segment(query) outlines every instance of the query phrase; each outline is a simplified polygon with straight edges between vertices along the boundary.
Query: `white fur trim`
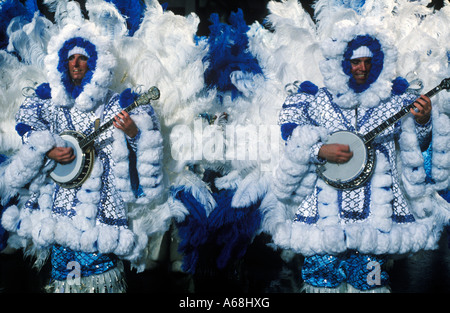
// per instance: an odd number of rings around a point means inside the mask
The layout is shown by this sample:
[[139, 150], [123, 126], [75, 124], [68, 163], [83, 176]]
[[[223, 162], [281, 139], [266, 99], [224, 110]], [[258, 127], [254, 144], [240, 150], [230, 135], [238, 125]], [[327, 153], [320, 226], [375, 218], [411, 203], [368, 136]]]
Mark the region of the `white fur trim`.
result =
[[137, 201], [140, 203], [151, 203], [159, 200], [164, 189], [162, 165], [163, 155], [163, 140], [159, 130], [148, 129], [150, 125], [153, 126], [150, 116], [140, 116], [133, 119], [141, 131], [141, 135], [138, 141], [137, 150], [137, 168], [140, 181], [145, 196]]
[[97, 249], [96, 245], [99, 233], [99, 229], [100, 228], [96, 227], [95, 228], [89, 229], [85, 231], [81, 234], [80, 241], [80, 249], [85, 252], [92, 253], [97, 251]]
[[[363, 253], [384, 254], [401, 254], [409, 252], [416, 252], [421, 249], [432, 249], [436, 248], [436, 243], [437, 235], [440, 231], [434, 224], [433, 219], [428, 219], [420, 220], [415, 223], [399, 224], [395, 224], [389, 225], [390, 231], [386, 233], [385, 230], [378, 228], [378, 222], [375, 227], [369, 219], [363, 222], [340, 225], [331, 225], [325, 226], [321, 229], [315, 225], [309, 225], [301, 223], [292, 222], [287, 220], [278, 224], [274, 230], [273, 237], [274, 243], [283, 248], [289, 249], [306, 256], [310, 256], [315, 254], [336, 253], [340, 253], [350, 249], [355, 249]], [[432, 229], [436, 229], [433, 233]]]
[[298, 203], [308, 194], [312, 191], [317, 176], [313, 174], [315, 165], [310, 163], [311, 159], [310, 149], [313, 145], [320, 141], [325, 140], [327, 133], [323, 128], [305, 126], [299, 127], [294, 129], [286, 145], [279, 162], [273, 173], [272, 188], [275, 195], [281, 200], [287, 200], [294, 197], [296, 203]]
[[432, 163], [431, 174], [436, 183], [435, 190], [444, 190], [450, 187], [450, 152], [448, 148], [450, 145], [450, 119], [447, 114], [439, 112], [438, 108], [433, 107], [432, 114], [433, 129], [432, 150]]
[[133, 249], [135, 242], [137, 236], [130, 230], [128, 229], [121, 229], [119, 233], [118, 243], [117, 246], [114, 251], [115, 254], [121, 256], [130, 254]]
[[8, 207], [3, 213], [1, 221], [2, 226], [8, 231], [13, 232], [15, 232], [19, 223], [20, 214], [19, 210], [17, 206], [13, 205], [13, 206]]
[[8, 199], [19, 192], [20, 188], [24, 187], [28, 183], [35, 179], [44, 180], [45, 174], [40, 173], [45, 157], [45, 153], [56, 146], [58, 136], [53, 135], [48, 131], [35, 131], [28, 137], [28, 144], [24, 144], [17, 153], [11, 158], [11, 162], [5, 167], [3, 177], [3, 184], [9, 188], [5, 188], [5, 194], [1, 195], [3, 199]]
[[98, 247], [98, 251], [101, 253], [111, 253], [115, 250], [118, 245], [119, 235], [119, 229], [116, 228], [111, 226], [102, 226], [97, 230], [99, 230], [97, 242]]

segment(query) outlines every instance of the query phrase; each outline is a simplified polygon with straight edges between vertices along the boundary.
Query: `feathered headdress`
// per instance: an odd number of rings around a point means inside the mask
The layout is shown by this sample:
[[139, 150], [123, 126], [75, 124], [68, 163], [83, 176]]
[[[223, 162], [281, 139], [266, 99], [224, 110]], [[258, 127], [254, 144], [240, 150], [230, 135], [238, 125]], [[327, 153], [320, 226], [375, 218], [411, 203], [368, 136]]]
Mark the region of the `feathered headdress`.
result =
[[[359, 105], [368, 108], [378, 105], [382, 100], [387, 98], [391, 95], [392, 87], [392, 82], [395, 78], [396, 70], [397, 51], [387, 30], [373, 20], [368, 18], [356, 24], [343, 22], [335, 28], [338, 30], [328, 39], [322, 44], [322, 52], [325, 58], [320, 64], [320, 68], [323, 76], [325, 85], [334, 96], [334, 100], [340, 107], [347, 108], [353, 108]], [[361, 85], [357, 85], [350, 72], [350, 60], [354, 51], [363, 46], [368, 47], [373, 55], [372, 60], [372, 67], [367, 82]]]
[[[109, 50], [109, 40], [98, 35], [95, 25], [87, 22], [80, 26], [68, 25], [63, 28], [60, 33], [49, 42], [48, 51], [48, 55], [45, 59], [45, 65], [48, 72], [48, 78], [51, 91], [51, 96], [55, 104], [59, 106], [68, 107], [74, 106], [83, 111], [89, 111], [96, 108], [98, 102], [103, 99], [106, 95], [113, 76], [113, 69], [115, 65], [115, 59]], [[89, 55], [88, 64], [89, 69], [82, 81], [81, 86], [74, 86], [71, 81], [68, 70], [68, 62], [69, 52], [75, 48], [81, 48]]]
[[204, 59], [209, 65], [204, 75], [208, 88], [216, 88], [221, 93], [231, 92], [233, 98], [240, 96], [240, 92], [232, 82], [232, 73], [238, 71], [255, 75], [262, 74], [262, 70], [258, 63], [257, 59], [251, 54], [248, 48], [249, 40], [246, 32], [251, 28], [245, 22], [242, 10], [238, 9], [236, 13], [232, 12], [229, 19], [231, 25], [220, 23], [218, 14], [212, 14], [210, 18], [212, 25], [209, 27], [211, 32], [208, 40], [209, 48], [208, 54]]

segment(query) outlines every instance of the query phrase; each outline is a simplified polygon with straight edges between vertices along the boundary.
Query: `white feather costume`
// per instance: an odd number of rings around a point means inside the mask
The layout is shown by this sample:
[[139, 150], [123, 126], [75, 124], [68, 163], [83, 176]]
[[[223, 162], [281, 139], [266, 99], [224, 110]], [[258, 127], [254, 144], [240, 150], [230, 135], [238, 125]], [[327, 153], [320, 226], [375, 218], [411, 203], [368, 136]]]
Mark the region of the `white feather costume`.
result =
[[[111, 37], [100, 36], [101, 29], [91, 22], [83, 21], [77, 5], [72, 3], [72, 14], [57, 21], [58, 30], [49, 42], [45, 59], [46, 77], [50, 84], [41, 84], [34, 95], [28, 95], [17, 116], [17, 130], [23, 136], [24, 144], [3, 169], [2, 176], [2, 197], [4, 201], [28, 188], [31, 198], [24, 204], [9, 207], [3, 214], [2, 224], [11, 234], [9, 243], [16, 248], [24, 247], [28, 253], [35, 253], [41, 265], [53, 244], [86, 253], [114, 254], [129, 261], [140, 270], [144, 269], [153, 250], [148, 237], [162, 234], [167, 230], [170, 219], [167, 209], [159, 207], [164, 191], [162, 160], [162, 139], [159, 128], [159, 121], [150, 105], [139, 107], [130, 113], [140, 132], [134, 140], [126, 139], [124, 134], [118, 130], [111, 128], [101, 135], [92, 173], [83, 185], [74, 189], [59, 188], [47, 176], [54, 163], [46, 159], [45, 153], [55, 146], [65, 146], [58, 134], [65, 128], [72, 128], [87, 132], [94, 130], [90, 120], [100, 118], [104, 121], [111, 119], [134, 100], [133, 94], [127, 89], [120, 95], [109, 89], [114, 80], [113, 71], [117, 60], [110, 51]], [[89, 66], [89, 78], [84, 80], [79, 91], [74, 93], [67, 88], [66, 77], [60, 66], [69, 45], [74, 42], [76, 46], [80, 44], [94, 60]], [[139, 182], [138, 190], [131, 182], [129, 147], [136, 156], [135, 180]], [[119, 273], [116, 269], [106, 272], [110, 280], [116, 281]], [[92, 275], [86, 284], [95, 286], [97, 275]], [[117, 281], [117, 288], [121, 288], [121, 282]], [[74, 206], [66, 206], [69, 200]], [[65, 1], [58, 5], [69, 5]]]
[[[263, 73], [258, 72], [255, 59], [248, 51], [247, 42], [250, 38], [252, 30], [247, 28], [241, 15], [232, 13], [232, 26], [226, 25], [214, 19], [209, 40], [199, 40], [197, 49], [201, 48], [193, 62], [199, 62], [195, 76], [189, 80], [200, 78], [197, 92], [181, 111], [189, 114], [178, 124], [173, 127], [170, 138], [172, 156], [175, 162], [177, 177], [173, 182], [172, 195], [174, 201], [172, 207], [177, 220], [181, 241], [180, 249], [186, 252], [183, 266], [185, 270], [194, 273], [198, 259], [211, 270], [223, 269], [242, 257], [259, 227], [259, 216], [258, 209], [267, 190], [267, 181], [264, 176], [273, 161], [272, 157], [279, 148], [270, 146], [270, 138], [275, 138], [275, 119], [271, 125], [263, 122], [276, 116], [275, 112], [266, 110], [263, 103], [271, 102], [276, 92], [273, 86], [268, 85]], [[220, 253], [208, 255], [208, 250], [218, 249]], [[226, 87], [218, 87], [220, 78]], [[256, 66], [251, 70], [245, 70], [246, 66]], [[235, 52], [231, 57], [230, 46]]]
[[[413, 119], [409, 117], [402, 121], [402, 132], [399, 138], [400, 150], [398, 157], [393, 150], [388, 162], [381, 154], [372, 180], [371, 198], [366, 199], [371, 205], [371, 212], [364, 218], [349, 219], [344, 194], [325, 184], [315, 173], [315, 164], [318, 150], [331, 131], [346, 128], [329, 115], [332, 110], [328, 98], [322, 92], [330, 93], [332, 101], [344, 115], [348, 121], [352, 121], [350, 111], [356, 107], [364, 111], [376, 109], [379, 103], [391, 97], [392, 87], [398, 87], [393, 81], [397, 75], [404, 75], [414, 83], [414, 79], [421, 78], [428, 82], [426, 88], [431, 89], [449, 74], [445, 55], [448, 50], [448, 41], [436, 45], [436, 40], [448, 38], [448, 31], [431, 27], [433, 19], [446, 20], [445, 9], [436, 14], [422, 7], [430, 15], [422, 19], [413, 14], [411, 7], [418, 9], [419, 3], [397, 3], [396, 10], [392, 11], [393, 1], [319, 1], [315, 5], [317, 25], [315, 31], [303, 37], [311, 45], [321, 42], [321, 53], [324, 59], [318, 62], [326, 89], [320, 89], [310, 83], [300, 85], [299, 92], [287, 98], [280, 115], [280, 124], [293, 124], [281, 131], [287, 140], [278, 166], [274, 171], [272, 190], [279, 200], [279, 204], [266, 211], [264, 228], [272, 234], [275, 243], [279, 246], [307, 256], [326, 254], [336, 255], [350, 249], [373, 254], [400, 254], [435, 248], [443, 226], [449, 219], [448, 204], [438, 196], [436, 191], [448, 188], [449, 161], [448, 150], [442, 145], [448, 142], [448, 116], [441, 113], [448, 103], [446, 91], [433, 98], [433, 140], [437, 141], [436, 160], [432, 168], [434, 183], [426, 183], [422, 155], [419, 148]], [[384, 55], [384, 65], [376, 81], [363, 91], [356, 93], [348, 85], [349, 77], [345, 74], [341, 65], [347, 44], [358, 35], [370, 34], [380, 41]], [[406, 200], [407, 207], [415, 222], [392, 222], [398, 211], [398, 189]], [[428, 45], [419, 45], [419, 31], [428, 35], [432, 53], [421, 52]], [[396, 47], [400, 41], [409, 36], [415, 44], [401, 47], [398, 64]], [[285, 14], [285, 19], [277, 17], [276, 23], [295, 25], [290, 19], [292, 10]], [[392, 190], [392, 182], [386, 180], [397, 167], [400, 175]], [[285, 1], [276, 4], [285, 9], [294, 5], [294, 1]], [[429, 64], [431, 71], [417, 73], [421, 64]], [[313, 69], [309, 80], [316, 84], [318, 75]], [[417, 62], [405, 62], [409, 55], [418, 57]], [[297, 26], [297, 33], [305, 27]], [[274, 59], [277, 59], [278, 51], [274, 51]], [[295, 38], [293, 45], [302, 40]], [[395, 204], [389, 209], [391, 199]], [[410, 101], [418, 96], [410, 95]], [[321, 122], [316, 125], [310, 119]], [[308, 76], [308, 72], [302, 72], [303, 76]], [[318, 100], [321, 105], [313, 106]], [[403, 20], [398, 20], [397, 12]], [[440, 57], [434, 58], [434, 53]]]

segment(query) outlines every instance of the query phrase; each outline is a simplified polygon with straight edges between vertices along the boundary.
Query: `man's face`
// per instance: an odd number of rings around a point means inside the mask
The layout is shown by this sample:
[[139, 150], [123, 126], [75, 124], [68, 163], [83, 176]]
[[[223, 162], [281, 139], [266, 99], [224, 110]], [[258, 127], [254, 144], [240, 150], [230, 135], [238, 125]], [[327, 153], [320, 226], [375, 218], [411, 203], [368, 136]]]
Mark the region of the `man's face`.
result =
[[350, 60], [351, 66], [351, 73], [355, 80], [357, 84], [364, 84], [367, 80], [372, 65], [371, 62], [372, 59], [367, 57], [361, 57], [363, 58], [358, 58]]
[[89, 69], [87, 63], [88, 59], [89, 58], [85, 56], [80, 54], [75, 54], [71, 56], [70, 55], [68, 62], [69, 74], [72, 79], [74, 84], [76, 85], [80, 85], [82, 80]]

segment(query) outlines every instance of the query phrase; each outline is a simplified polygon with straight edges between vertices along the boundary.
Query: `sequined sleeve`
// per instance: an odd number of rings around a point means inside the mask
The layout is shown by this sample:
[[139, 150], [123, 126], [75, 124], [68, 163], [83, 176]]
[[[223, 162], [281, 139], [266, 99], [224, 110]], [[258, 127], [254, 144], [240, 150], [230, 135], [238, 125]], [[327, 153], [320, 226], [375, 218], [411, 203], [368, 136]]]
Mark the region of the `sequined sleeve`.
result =
[[[299, 93], [287, 98], [279, 115], [279, 120], [278, 122], [281, 128], [282, 138], [285, 140], [289, 140], [289, 138], [296, 127], [306, 125], [318, 126], [317, 122], [310, 117], [309, 111], [311, 104], [314, 100], [314, 95], [303, 93]], [[310, 160], [312, 163], [321, 164], [326, 161], [318, 156], [318, 153], [323, 144], [322, 142], [317, 142], [310, 147]]]
[[420, 147], [422, 151], [423, 151], [427, 150], [429, 145], [431, 141], [432, 133], [432, 118], [430, 118], [430, 120], [425, 124], [420, 124], [416, 122], [415, 121], [416, 130]]
[[22, 138], [23, 143], [28, 143], [28, 139], [31, 134], [36, 131], [50, 130], [51, 126], [48, 111], [49, 105], [49, 101], [39, 99], [38, 97], [30, 97], [25, 99], [24, 103], [20, 106], [19, 110], [16, 115], [16, 130]]
[[[415, 121], [415, 126], [418, 140], [421, 150], [423, 151], [427, 150], [428, 147], [431, 141], [432, 129], [432, 118], [430, 117], [429, 121], [425, 124], [420, 124]], [[407, 93], [406, 92], [405, 97], [404, 105], [406, 105], [410, 103], [412, 103], [419, 97], [415, 94], [411, 93]]]
[[311, 147], [310, 152], [310, 158], [312, 163], [319, 164], [325, 164], [327, 160], [320, 157], [319, 156], [319, 151], [321, 147], [322, 147], [324, 143], [322, 142], [318, 142]]
[[314, 96], [309, 94], [303, 93], [299, 93], [294, 95], [287, 98], [284, 103], [282, 109], [279, 114], [278, 124], [280, 125], [283, 139], [287, 140], [292, 133], [295, 128], [300, 125], [315, 125], [308, 118], [307, 112], [309, 109], [311, 103], [314, 99]]

